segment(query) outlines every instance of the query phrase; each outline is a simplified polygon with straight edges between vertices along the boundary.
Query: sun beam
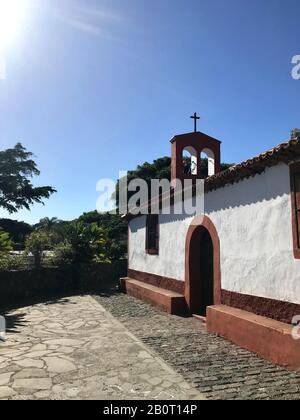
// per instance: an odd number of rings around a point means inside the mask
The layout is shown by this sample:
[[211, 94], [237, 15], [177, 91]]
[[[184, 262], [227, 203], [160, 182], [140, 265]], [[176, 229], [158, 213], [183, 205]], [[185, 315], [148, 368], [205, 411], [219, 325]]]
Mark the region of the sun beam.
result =
[[0, 0], [0, 50], [5, 49], [10, 46], [15, 39], [19, 31], [25, 16], [25, 13], [27, 0]]

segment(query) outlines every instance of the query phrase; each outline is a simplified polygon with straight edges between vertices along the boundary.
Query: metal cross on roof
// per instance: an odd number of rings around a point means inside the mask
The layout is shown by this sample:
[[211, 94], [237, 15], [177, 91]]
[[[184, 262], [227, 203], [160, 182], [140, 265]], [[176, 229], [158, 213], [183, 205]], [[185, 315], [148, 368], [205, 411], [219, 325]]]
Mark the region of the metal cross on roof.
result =
[[193, 116], [189, 117], [192, 119], [194, 119], [194, 131], [196, 134], [197, 130], [197, 120], [200, 120], [200, 117], [198, 117], [196, 111]]

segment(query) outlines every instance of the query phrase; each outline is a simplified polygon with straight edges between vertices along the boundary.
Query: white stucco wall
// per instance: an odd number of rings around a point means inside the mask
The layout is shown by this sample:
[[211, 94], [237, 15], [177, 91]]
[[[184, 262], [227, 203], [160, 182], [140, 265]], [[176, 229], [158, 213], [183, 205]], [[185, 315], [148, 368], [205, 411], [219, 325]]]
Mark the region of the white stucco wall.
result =
[[[206, 194], [205, 199], [205, 213], [212, 221], [217, 229], [220, 240], [221, 264], [221, 280], [223, 289], [230, 291], [258, 296], [300, 304], [300, 260], [295, 260], [293, 254], [289, 169], [287, 165], [280, 164], [266, 170], [263, 174]], [[158, 256], [147, 255], [145, 251], [145, 229], [146, 215], [130, 221], [129, 250], [129, 267], [132, 269], [184, 281], [185, 242], [187, 231], [193, 218], [184, 216], [160, 215], [160, 252]]]

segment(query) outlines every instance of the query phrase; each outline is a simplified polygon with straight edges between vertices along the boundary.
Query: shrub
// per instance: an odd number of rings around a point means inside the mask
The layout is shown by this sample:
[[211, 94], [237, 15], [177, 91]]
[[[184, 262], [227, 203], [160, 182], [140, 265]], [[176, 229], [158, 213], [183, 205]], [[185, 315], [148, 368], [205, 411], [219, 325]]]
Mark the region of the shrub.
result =
[[108, 243], [106, 231], [96, 223], [88, 225], [78, 221], [77, 221], [65, 226], [64, 235], [65, 240], [64, 244], [70, 246], [74, 254], [74, 258], [73, 262], [78, 263], [87, 263], [92, 261], [103, 262], [111, 262], [107, 257], [107, 245]]
[[0, 255], [9, 253], [13, 248], [13, 243], [10, 239], [10, 238], [9, 234], [0, 229]]
[[75, 261], [76, 257], [75, 251], [74, 250], [71, 244], [67, 243], [60, 243], [54, 247], [54, 252], [53, 263], [58, 266], [63, 265], [67, 265], [71, 264]]
[[29, 265], [29, 263], [28, 258], [23, 255], [7, 254], [6, 255], [2, 254], [0, 257], [0, 271], [16, 271], [21, 270], [28, 269]]
[[4, 256], [0, 256], [0, 272], [3, 271], [9, 271], [9, 265], [8, 258], [7, 258]]
[[34, 258], [34, 267], [38, 270], [41, 266], [44, 251], [49, 247], [49, 239], [48, 235], [44, 232], [40, 231], [35, 231], [26, 238], [25, 246], [25, 250], [27, 255], [32, 254]]

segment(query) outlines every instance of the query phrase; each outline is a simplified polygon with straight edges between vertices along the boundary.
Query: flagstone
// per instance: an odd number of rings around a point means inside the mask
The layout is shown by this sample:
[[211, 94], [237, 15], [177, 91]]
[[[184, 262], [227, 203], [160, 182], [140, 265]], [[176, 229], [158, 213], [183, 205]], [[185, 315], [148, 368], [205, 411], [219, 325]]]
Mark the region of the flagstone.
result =
[[1, 373], [0, 376], [0, 386], [7, 385], [9, 382], [12, 375], [12, 372], [7, 372], [9, 373]]
[[16, 361], [15, 363], [20, 366], [23, 367], [31, 367], [42, 368], [44, 366], [44, 362], [41, 360], [27, 359], [23, 359], [25, 360]]
[[43, 351], [47, 350], [47, 346], [44, 344], [36, 344], [38, 345], [34, 345], [31, 349], [31, 352], [39, 351]]
[[36, 351], [27, 353], [26, 356], [27, 358], [32, 359], [40, 358], [52, 352], [48, 350], [43, 350], [45, 351]]
[[34, 397], [40, 400], [47, 400], [49, 399], [51, 395], [51, 391], [39, 391], [35, 393], [34, 392]]
[[14, 379], [21, 379], [36, 378], [40, 378], [47, 377], [47, 373], [44, 369], [30, 368], [26, 368], [28, 369], [24, 369], [14, 375]]
[[76, 370], [76, 367], [74, 363], [58, 357], [47, 357], [43, 359], [46, 363], [48, 371], [54, 373], [63, 373], [72, 371]]
[[31, 378], [29, 379], [18, 379], [14, 380], [12, 387], [15, 389], [22, 388], [20, 389], [35, 390], [44, 390], [51, 389], [52, 385], [52, 382], [50, 378]]
[[59, 351], [60, 352], [65, 354], [69, 354], [74, 352], [75, 350], [74, 348], [70, 347], [58, 347]]
[[49, 345], [68, 346], [73, 347], [71, 346], [77, 347], [81, 346], [83, 344], [82, 341], [78, 340], [71, 339], [67, 338], [62, 338], [60, 339], [53, 339], [45, 341], [45, 344]]
[[10, 387], [4, 386], [0, 386], [0, 399], [6, 399], [15, 395], [16, 394]]

